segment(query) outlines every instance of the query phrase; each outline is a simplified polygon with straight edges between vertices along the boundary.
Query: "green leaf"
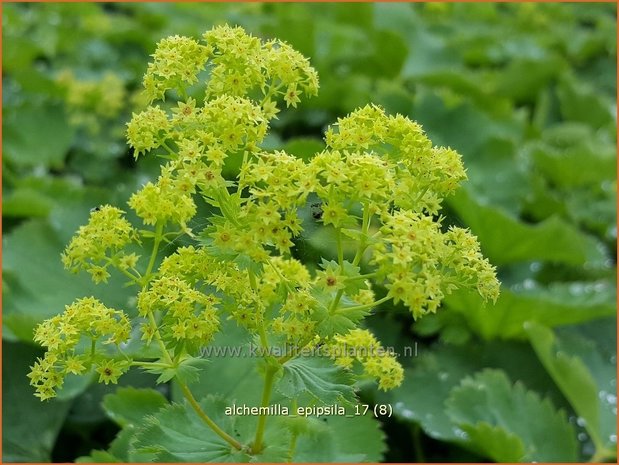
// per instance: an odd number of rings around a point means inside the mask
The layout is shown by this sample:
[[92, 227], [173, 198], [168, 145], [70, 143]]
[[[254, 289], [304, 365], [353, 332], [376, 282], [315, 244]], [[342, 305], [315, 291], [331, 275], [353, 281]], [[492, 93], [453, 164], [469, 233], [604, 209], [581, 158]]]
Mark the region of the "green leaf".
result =
[[533, 260], [540, 260], [571, 265], [582, 265], [586, 263], [600, 267], [606, 257], [606, 253], [597, 241], [561, 219], [554, 216], [534, 225], [526, 224], [511, 216], [502, 209], [476, 202], [465, 189], [460, 189], [454, 197], [450, 198], [449, 203], [480, 241], [483, 253], [494, 264], [498, 265]]
[[363, 308], [359, 309], [359, 305], [353, 302], [347, 297], [342, 297], [337, 312], [329, 312], [329, 306], [332, 300], [332, 296], [327, 293], [323, 293], [316, 296], [318, 299], [318, 303], [312, 316], [318, 323], [316, 329], [317, 333], [323, 337], [330, 337], [336, 334], [343, 334], [355, 328], [361, 320], [371, 313], [372, 308]]
[[[267, 430], [273, 429], [272, 436], [268, 436], [265, 441], [280, 444], [278, 436], [288, 437], [290, 430], [305, 431], [298, 438], [295, 461], [379, 461], [385, 448], [384, 436], [380, 430], [380, 423], [374, 418], [354, 418], [329, 416], [326, 421], [322, 419], [293, 417], [293, 406], [291, 401], [281, 393], [278, 384], [269, 403], [273, 405], [279, 404], [290, 409], [290, 417], [269, 417], [267, 421]], [[258, 371], [259, 361], [252, 357], [241, 357], [217, 355], [213, 352], [208, 365], [200, 374], [199, 380], [190, 385], [193, 392], [203, 392], [216, 393], [228, 402], [223, 406], [239, 405], [260, 406], [263, 379]], [[221, 347], [233, 347], [247, 344], [249, 337], [246, 331], [228, 321], [222, 330], [215, 338], [214, 345]], [[244, 429], [255, 431], [255, 417], [224, 417], [224, 424], [231, 418], [243, 423], [237, 427], [239, 434]], [[315, 398], [307, 396], [310, 401], [299, 399], [298, 406], [306, 406], [316, 404]], [[173, 389], [173, 399], [178, 400], [183, 399], [178, 390]], [[287, 440], [283, 460], [287, 459], [290, 444]], [[224, 410], [219, 407], [212, 412], [206, 413], [215, 415]], [[246, 437], [249, 442], [254, 438], [249, 432]], [[363, 442], [352, 439], [356, 437], [363, 438]], [[322, 368], [322, 363], [316, 358], [318, 366]], [[232, 430], [224, 429], [231, 434], [236, 433]], [[281, 461], [282, 457], [273, 457]], [[320, 374], [326, 371], [321, 368]], [[296, 425], [293, 429], [291, 421]]]
[[493, 140], [512, 141], [516, 142], [522, 139], [525, 128], [525, 115], [510, 109], [499, 114], [492, 114], [485, 111], [469, 99], [453, 96], [450, 102], [449, 95], [438, 89], [430, 89], [423, 86], [416, 96], [416, 103], [412, 117], [421, 124], [434, 144], [452, 147], [462, 154], [466, 167], [470, 162], [474, 164], [476, 155]]
[[558, 88], [558, 96], [563, 117], [567, 120], [584, 122], [590, 125], [594, 128], [598, 128], [609, 124], [616, 125], [616, 117], [613, 116], [613, 110], [614, 106], [613, 102], [607, 99], [594, 88], [588, 84], [569, 78], [562, 81]]
[[318, 139], [310, 138], [295, 138], [287, 141], [285, 145], [281, 149], [304, 160], [309, 160], [314, 155], [325, 149], [325, 145], [324, 142]]
[[506, 96], [520, 103], [527, 102], [534, 102], [540, 90], [544, 88], [564, 72], [567, 67], [564, 59], [557, 55], [551, 55], [540, 58], [518, 58], [512, 61], [498, 74], [497, 91], [500, 95]]
[[63, 311], [65, 306], [71, 303], [75, 298], [86, 296], [95, 296], [111, 307], [126, 310], [128, 297], [133, 291], [122, 286], [126, 279], [118, 274], [112, 277], [107, 285], [95, 285], [88, 274], [82, 273], [75, 276], [64, 270], [59, 255], [66, 246], [59, 233], [45, 220], [31, 220], [19, 226], [4, 238], [3, 273], [9, 275], [13, 284], [4, 295], [5, 303], [3, 320], [5, 333], [9, 331], [8, 335], [15, 339], [31, 341], [34, 327], [43, 320]]
[[122, 427], [129, 425], [139, 425], [145, 416], [155, 414], [159, 409], [168, 404], [164, 396], [159, 392], [152, 389], [137, 389], [133, 387], [124, 387], [118, 389], [115, 393], [106, 395], [103, 400], [103, 407], [107, 415], [118, 424]]
[[469, 329], [487, 339], [501, 338], [506, 339], [523, 339], [527, 337], [523, 324], [528, 321], [535, 321], [551, 327], [585, 322], [602, 317], [615, 315], [616, 310], [615, 303], [616, 295], [612, 284], [603, 282], [596, 283], [558, 283], [544, 288], [537, 286], [530, 290], [513, 291], [503, 287], [496, 304], [484, 303], [479, 295], [469, 290], [456, 291], [444, 300], [449, 309], [459, 313], [467, 323]]
[[[552, 330], [541, 325], [531, 322], [526, 327], [530, 340], [540, 360], [581, 419], [596, 448], [596, 453], [612, 450], [616, 448], [616, 395], [612, 394], [616, 380], [616, 354], [603, 356], [594, 339], [588, 339], [572, 332], [565, 332], [561, 338], [555, 335]], [[613, 335], [609, 335], [609, 339], [613, 339]]]
[[[418, 351], [420, 355], [411, 360], [412, 364], [405, 368], [404, 380], [402, 386], [386, 393], [378, 393], [378, 403], [392, 403], [394, 416], [401, 421], [418, 423], [427, 435], [438, 440], [463, 444], [462, 433], [456, 427], [446, 413], [444, 406], [452, 390], [465, 378], [486, 367], [499, 368], [506, 372], [512, 379], [521, 380], [529, 388], [550, 396], [554, 404], [563, 407], [569, 407], [549, 376], [545, 372], [529, 344], [497, 341], [486, 343], [475, 341], [459, 346], [436, 344], [430, 347], [419, 347]], [[405, 364], [407, 359], [401, 359]]]
[[41, 106], [27, 105], [7, 113], [3, 122], [4, 135], [3, 140], [3, 154], [9, 160], [17, 165], [30, 166], [35, 166], [39, 165], [60, 168], [64, 164], [64, 160], [73, 139], [74, 131], [66, 121], [63, 111], [55, 106]]
[[482, 455], [489, 457], [498, 462], [520, 462], [525, 455], [525, 446], [522, 440], [516, 435], [507, 431], [500, 426], [494, 426], [488, 423], [477, 423], [475, 426], [463, 425], [461, 434], [469, 440], [475, 450]]
[[[145, 426], [138, 431], [132, 448], [139, 453], [153, 454], [153, 460], [159, 462], [247, 462], [251, 458], [245, 453], [235, 449], [210, 429], [187, 403], [170, 405], [148, 419]], [[251, 442], [257, 417], [245, 416], [226, 416], [224, 413], [229, 404], [221, 399], [209, 396], [200, 403], [203, 410], [222, 428], [242, 443], [247, 444]], [[267, 461], [284, 460], [287, 438], [283, 431], [274, 428], [274, 421], [267, 422], [264, 455]]]
[[334, 416], [309, 419], [315, 423], [323, 423], [323, 428], [315, 428], [307, 434], [299, 437], [293, 462], [316, 462], [325, 463], [348, 462], [381, 462], [386, 448], [384, 432], [380, 429], [380, 424], [372, 415], [351, 417], [345, 416]]
[[337, 366], [327, 357], [315, 356], [313, 357], [298, 357], [287, 362], [283, 367], [283, 376], [278, 380], [276, 387], [283, 395], [291, 399], [297, 399], [301, 394], [308, 393], [319, 403], [326, 404], [332, 404], [340, 400], [353, 401], [355, 397], [352, 385], [354, 381], [349, 373]]
[[558, 462], [573, 462], [578, 460], [578, 444], [574, 429], [567, 421], [565, 413], [557, 411], [548, 399], [542, 399], [538, 394], [528, 390], [519, 382], [513, 386], [504, 372], [497, 370], [485, 370], [472, 377], [466, 378], [459, 386], [453, 389], [447, 403], [447, 413], [453, 422], [468, 434], [473, 447], [488, 457], [496, 461], [516, 462], [525, 461]]
[[[542, 144], [532, 147], [531, 155], [536, 166], [553, 185], [565, 188], [573, 188], [581, 186], [592, 187], [606, 180], [611, 181], [617, 168], [617, 160], [613, 145], [589, 144], [580, 143], [571, 145], [568, 149], [558, 149]], [[586, 140], [594, 135], [585, 134]]]
[[94, 450], [87, 456], [83, 456], [76, 459], [74, 463], [120, 463], [123, 461], [109, 452], [105, 451], [98, 450]]
[[2, 210], [4, 216], [15, 217], [30, 217], [28, 216], [44, 217], [48, 215], [54, 203], [44, 195], [37, 191], [29, 188], [20, 188], [12, 192], [3, 199]]
[[72, 402], [54, 399], [47, 402], [42, 402], [34, 396], [34, 390], [29, 384], [27, 374], [38, 356], [42, 356], [42, 351], [32, 346], [21, 343], [14, 343], [3, 341], [3, 375], [2, 379], [3, 409], [2, 423], [3, 427], [2, 444], [3, 462], [50, 462], [52, 449]]

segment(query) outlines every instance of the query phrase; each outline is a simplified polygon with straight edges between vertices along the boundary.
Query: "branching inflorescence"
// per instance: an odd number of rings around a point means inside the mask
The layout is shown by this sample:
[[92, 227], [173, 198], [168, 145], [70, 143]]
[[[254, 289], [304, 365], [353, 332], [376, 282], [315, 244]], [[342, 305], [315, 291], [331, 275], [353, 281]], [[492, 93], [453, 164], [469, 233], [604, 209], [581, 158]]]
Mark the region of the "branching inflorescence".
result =
[[[48, 351], [33, 367], [30, 377], [40, 399], [52, 398], [66, 375], [97, 371], [102, 382], [114, 382], [133, 365], [159, 374], [161, 382], [174, 378], [203, 420], [235, 448], [245, 447], [215, 425], [192, 397], [183, 374], [229, 318], [253, 335], [264, 350], [283, 345], [328, 348], [335, 364], [347, 369], [357, 364], [385, 390], [400, 386], [404, 371], [392, 354], [367, 351], [360, 355], [336, 349], [381, 346], [373, 335], [359, 326], [372, 309], [386, 302], [403, 303], [416, 318], [438, 309], [444, 296], [461, 287], [475, 288], [485, 299], [496, 300], [499, 288], [494, 269], [482, 256], [476, 238], [463, 228], [441, 228], [440, 204], [466, 177], [459, 154], [448, 148], [434, 147], [418, 124], [401, 115], [391, 116], [372, 104], [341, 118], [326, 131], [326, 149], [305, 161], [282, 151], [266, 151], [260, 147], [282, 103], [295, 107], [302, 97], [318, 94], [318, 76], [306, 58], [278, 39], [264, 42], [241, 29], [224, 26], [205, 32], [202, 41], [176, 36], [160, 41], [142, 83], [152, 105], [129, 121], [126, 135], [136, 157], [153, 152], [165, 160], [159, 177], [131, 196], [128, 205], [142, 221], [144, 226], [132, 226], [121, 209], [106, 205], [94, 210], [87, 225], [81, 227], [63, 254], [64, 267], [74, 272], [86, 270], [96, 283], [106, 282], [114, 269], [138, 288], [136, 317], [130, 320], [125, 312], [108, 308], [94, 298], [80, 299], [37, 328], [35, 337]], [[293, 256], [295, 242], [304, 230], [303, 214], [314, 203], [320, 210], [311, 218], [330, 230], [337, 245], [330, 260], [324, 259], [315, 272]], [[133, 328], [138, 328], [145, 345], [154, 345], [159, 354], [156, 359], [136, 360], [121, 351]], [[264, 401], [283, 366], [296, 354], [276, 358], [265, 355]], [[198, 198], [216, 209], [204, 231], [192, 231], [188, 224], [196, 215]], [[161, 246], [183, 235], [195, 242], [161, 258]], [[261, 451], [265, 418], [260, 418], [254, 442], [247, 446], [252, 453]], [[228, 180], [221, 173], [230, 161], [240, 166], [236, 179]], [[343, 241], [356, 245], [354, 253], [344, 253]], [[139, 246], [147, 251], [142, 256], [134, 252]]]

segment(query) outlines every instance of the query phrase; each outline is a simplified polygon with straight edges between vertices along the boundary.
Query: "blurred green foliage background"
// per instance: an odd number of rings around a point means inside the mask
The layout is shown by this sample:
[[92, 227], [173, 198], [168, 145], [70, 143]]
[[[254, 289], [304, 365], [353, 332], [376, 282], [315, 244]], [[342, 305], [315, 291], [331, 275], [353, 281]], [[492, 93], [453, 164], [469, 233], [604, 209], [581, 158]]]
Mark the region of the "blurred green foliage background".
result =
[[[143, 104], [139, 83], [158, 39], [173, 34], [197, 36], [217, 23], [238, 24], [260, 37], [284, 39], [309, 58], [321, 77], [320, 95], [280, 114], [264, 148], [281, 148], [304, 158], [325, 147], [321, 135], [327, 124], [370, 101], [420, 122], [436, 145], [450, 145], [463, 155], [470, 179], [445, 207], [446, 224], [465, 225], [478, 235], [485, 255], [498, 267], [503, 293], [495, 306], [484, 306], [478, 297], [462, 291], [450, 296], [439, 313], [415, 322], [403, 308], [380, 308], [367, 323], [385, 345], [400, 348], [415, 344], [417, 356], [400, 359], [407, 369], [404, 386], [388, 394], [378, 393], [373, 385], [361, 386], [362, 400], [392, 404], [395, 415], [381, 420], [383, 435], [374, 427], [357, 431], [350, 441], [375, 444], [365, 458], [389, 461], [553, 461], [614, 460], [616, 449], [616, 4], [446, 4], [442, 3], [320, 4], [120, 4], [3, 4], [3, 447], [4, 461], [71, 461], [96, 449], [107, 449], [119, 428], [110, 396], [103, 409], [100, 401], [115, 389], [78, 380], [59, 399], [40, 405], [24, 376], [40, 350], [32, 343], [32, 330], [37, 323], [59, 312], [76, 297], [93, 294], [116, 309], [135, 306], [118, 280], [104, 288], [95, 286], [84, 276], [73, 277], [63, 270], [58, 256], [77, 227], [87, 221], [90, 208], [107, 202], [124, 208], [129, 195], [157, 172], [158, 160], [145, 158], [136, 164], [124, 141], [124, 124]], [[320, 229], [298, 243], [295, 251], [301, 259], [331, 254], [331, 237]], [[145, 387], [155, 386], [151, 376], [132, 374], [122, 383]], [[238, 384], [239, 373], [222, 372], [221, 386]], [[117, 439], [111, 453], [125, 460]]]

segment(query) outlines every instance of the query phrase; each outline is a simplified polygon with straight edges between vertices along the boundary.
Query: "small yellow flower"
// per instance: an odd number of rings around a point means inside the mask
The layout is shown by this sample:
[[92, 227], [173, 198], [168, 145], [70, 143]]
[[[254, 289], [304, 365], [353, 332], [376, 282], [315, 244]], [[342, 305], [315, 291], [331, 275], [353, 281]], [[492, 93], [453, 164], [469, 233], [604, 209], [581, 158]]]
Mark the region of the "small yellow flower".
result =
[[117, 384], [119, 377], [125, 372], [127, 368], [127, 364], [124, 362], [116, 362], [112, 360], [107, 360], [101, 363], [101, 364], [96, 370], [99, 374], [99, 382], [105, 383], [106, 385], [110, 383]]

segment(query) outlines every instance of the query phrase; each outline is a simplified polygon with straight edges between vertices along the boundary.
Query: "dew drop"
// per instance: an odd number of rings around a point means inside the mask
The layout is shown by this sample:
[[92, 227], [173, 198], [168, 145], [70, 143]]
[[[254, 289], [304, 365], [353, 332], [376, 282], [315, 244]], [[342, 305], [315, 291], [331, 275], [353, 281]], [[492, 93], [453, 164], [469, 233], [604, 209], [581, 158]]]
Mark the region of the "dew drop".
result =
[[572, 295], [577, 296], [579, 296], [583, 294], [585, 290], [584, 286], [580, 283], [572, 283], [569, 287], [569, 291]]
[[453, 430], [455, 435], [459, 438], [463, 439], [467, 439], [468, 437], [468, 433], [459, 428], [456, 428]]

